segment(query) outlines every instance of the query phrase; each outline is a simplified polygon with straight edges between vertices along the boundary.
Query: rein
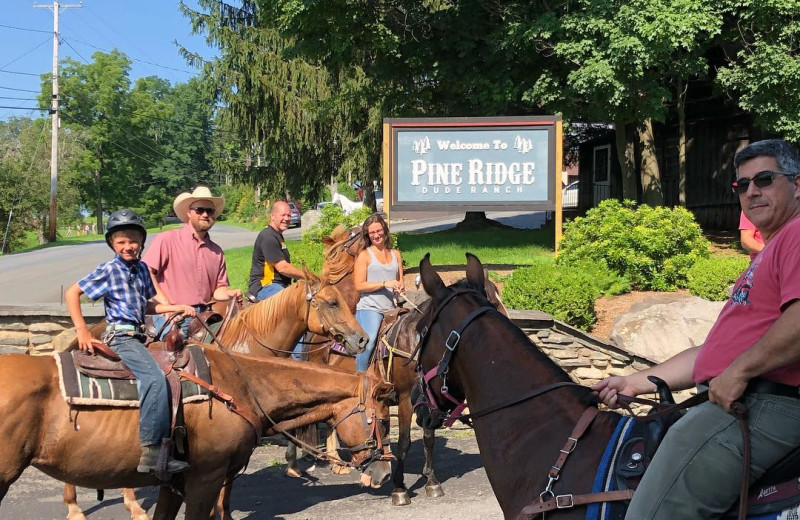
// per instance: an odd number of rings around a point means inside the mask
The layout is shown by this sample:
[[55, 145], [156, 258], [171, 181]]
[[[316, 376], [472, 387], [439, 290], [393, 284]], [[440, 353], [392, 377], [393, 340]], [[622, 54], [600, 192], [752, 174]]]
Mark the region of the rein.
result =
[[[200, 323], [211, 336], [213, 340], [227, 357], [231, 359], [236, 367], [236, 371], [240, 374], [258, 409], [271, 425], [270, 427], [307, 452], [313, 454], [317, 460], [332, 459], [339, 459], [339, 457], [329, 455], [324, 451], [301, 440], [284, 429], [264, 410], [247, 377], [244, 377], [244, 372], [235, 357], [228, 348], [224, 346], [214, 332], [203, 319], [198, 318]], [[227, 407], [250, 422], [256, 430], [256, 438], [254, 448], [258, 446], [261, 434], [266, 429], [263, 421], [250, 411], [235, 404], [233, 397], [223, 393], [217, 388], [217, 393], [213, 392], [212, 387], [201, 380], [196, 381], [181, 372], [181, 376], [191, 380], [212, 391], [212, 395], [225, 403]], [[359, 470], [376, 459], [384, 459], [385, 453], [377, 454], [374, 449], [366, 448], [371, 450], [359, 464], [336, 460], [336, 462]], [[251, 419], [256, 418], [261, 428], [256, 428], [256, 422]], [[375, 407], [374, 402], [372, 408], [374, 416]], [[361, 405], [362, 398], [360, 393], [359, 400]], [[337, 421], [333, 428], [337, 425], [342, 421]], [[363, 380], [360, 389], [364, 386]]]

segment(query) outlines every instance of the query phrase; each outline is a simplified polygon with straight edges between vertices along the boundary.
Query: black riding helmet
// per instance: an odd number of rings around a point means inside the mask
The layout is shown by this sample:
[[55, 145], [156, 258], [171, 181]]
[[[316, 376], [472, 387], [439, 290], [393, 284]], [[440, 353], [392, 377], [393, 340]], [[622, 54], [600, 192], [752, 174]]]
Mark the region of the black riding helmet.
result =
[[119, 209], [111, 214], [107, 221], [105, 237], [107, 244], [113, 249], [111, 242], [111, 234], [117, 231], [128, 229], [136, 229], [142, 233], [142, 247], [143, 249], [147, 234], [143, 219], [137, 213], [130, 209]]

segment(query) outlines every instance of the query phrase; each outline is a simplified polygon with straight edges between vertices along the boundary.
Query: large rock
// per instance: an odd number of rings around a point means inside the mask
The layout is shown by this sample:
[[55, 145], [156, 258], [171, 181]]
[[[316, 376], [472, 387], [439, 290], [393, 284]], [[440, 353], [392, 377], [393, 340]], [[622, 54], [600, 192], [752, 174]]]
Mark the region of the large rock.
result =
[[702, 344], [723, 306], [725, 302], [712, 302], [697, 297], [677, 294], [655, 295], [635, 304], [628, 312], [618, 317], [614, 324], [610, 336], [612, 342], [629, 353], [657, 362], [661, 362], [690, 347]]
[[317, 223], [321, 218], [322, 214], [321, 211], [315, 210], [307, 210], [301, 217], [301, 227], [306, 230]]

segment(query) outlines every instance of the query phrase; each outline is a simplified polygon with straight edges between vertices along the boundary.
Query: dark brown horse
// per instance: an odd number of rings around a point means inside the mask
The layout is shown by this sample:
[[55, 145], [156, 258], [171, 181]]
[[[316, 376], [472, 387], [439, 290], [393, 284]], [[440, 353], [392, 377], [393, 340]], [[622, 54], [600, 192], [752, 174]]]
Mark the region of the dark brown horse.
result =
[[[501, 406], [538, 388], [561, 382], [570, 382], [568, 375], [533, 345], [527, 336], [505, 316], [493, 310], [487, 310], [470, 321], [457, 338], [455, 334], [471, 312], [489, 305], [482, 290], [484, 283], [483, 269], [478, 258], [468, 254], [466, 291], [459, 293], [445, 286], [426, 256], [419, 265], [425, 291], [431, 296], [432, 305], [421, 323], [430, 327], [421, 342], [420, 365], [423, 375], [434, 369], [452, 352], [445, 376], [449, 394], [457, 399], [466, 399], [473, 414], [494, 407], [499, 409], [473, 419], [477, 441], [490, 483], [506, 518], [514, 519], [548, 487], [548, 474], [577, 422], [586, 409], [595, 406], [587, 389], [571, 386], [561, 387], [538, 396], [506, 407]], [[551, 489], [555, 495], [590, 493], [602, 453], [620, 418], [616, 413], [600, 412], [571, 455], [562, 473]], [[442, 396], [442, 376], [430, 379], [430, 389], [438, 407], [444, 410], [452, 410], [455, 404]], [[583, 519], [586, 514], [585, 506], [548, 513], [548, 518]]]
[[[168, 487], [161, 487], [154, 519], [175, 519], [182, 502], [186, 502], [186, 519], [208, 518], [223, 482], [232, 478], [245, 466], [260, 436], [272, 430], [267, 414], [285, 429], [322, 421], [335, 426], [344, 445], [363, 446], [373, 434], [363, 427], [365, 418], [351, 411], [365, 406], [370, 416], [374, 413], [384, 428], [388, 419], [388, 409], [382, 399], [388, 389], [381, 384], [372, 384], [370, 392], [364, 393], [363, 377], [327, 367], [280, 360], [255, 359], [226, 354], [206, 345], [205, 350], [213, 371], [214, 383], [233, 398], [240, 408], [248, 410], [259, 419], [255, 425], [222, 404], [190, 403], [184, 406], [191, 468], [182, 474], [185, 496], [181, 497]], [[0, 501], [26, 467], [31, 465], [56, 479], [98, 489], [157, 485], [155, 476], [137, 473], [136, 468], [140, 452], [138, 438], [138, 410], [100, 407], [69, 406], [61, 396], [54, 358], [19, 355], [0, 356], [0, 376], [4, 389], [0, 397], [0, 436], [3, 440], [0, 450]], [[372, 456], [369, 448], [354, 456]]]
[[[417, 342], [416, 325], [422, 315], [413, 307], [410, 312], [401, 316], [395, 326], [398, 332], [393, 338], [393, 346], [399, 354], [393, 357], [392, 366], [388, 366], [388, 360], [377, 360], [384, 364], [382, 372], [388, 374], [397, 394], [398, 416], [398, 442], [395, 454], [397, 459], [392, 476], [394, 487], [391, 496], [394, 505], [406, 505], [411, 502], [404, 481], [404, 461], [411, 443], [411, 424], [413, 412], [410, 394], [418, 379], [414, 363], [407, 363]], [[330, 239], [325, 240], [325, 260], [321, 275], [337, 286], [354, 312], [360, 294], [355, 288], [352, 274], [355, 260], [364, 243], [359, 227], [348, 230], [334, 232]], [[423, 474], [426, 478], [425, 490], [428, 497], [438, 497], [444, 494], [441, 485], [436, 478], [433, 466], [434, 430], [424, 428], [423, 439], [425, 458]], [[338, 366], [355, 371], [355, 361], [353, 357], [331, 354], [328, 345], [319, 346], [315, 345], [311, 347], [310, 361]], [[491, 294], [493, 303], [505, 313], [505, 308], [500, 300], [496, 286], [486, 278], [486, 290]], [[422, 302], [420, 310], [424, 310], [430, 302]], [[322, 338], [312, 338], [312, 342], [318, 341]]]
[[[273, 355], [280, 357], [288, 356], [298, 337], [307, 329], [323, 335], [336, 338], [346, 344], [348, 349], [354, 352], [362, 351], [365, 340], [364, 332], [357, 323], [338, 289], [322, 280], [306, 269], [306, 280], [299, 282], [268, 301], [260, 302], [243, 311], [233, 319], [220, 339], [224, 346], [232, 346], [233, 350], [242, 353], [253, 351], [259, 353], [266, 352], [261, 357]], [[67, 520], [84, 520], [85, 516], [78, 506], [75, 485], [65, 484], [63, 499], [68, 508]], [[130, 511], [132, 520], [148, 520], [147, 515], [137, 504], [133, 490], [123, 489], [123, 495], [126, 508]], [[105, 327], [106, 322], [102, 321], [92, 328], [93, 335], [98, 338]]]

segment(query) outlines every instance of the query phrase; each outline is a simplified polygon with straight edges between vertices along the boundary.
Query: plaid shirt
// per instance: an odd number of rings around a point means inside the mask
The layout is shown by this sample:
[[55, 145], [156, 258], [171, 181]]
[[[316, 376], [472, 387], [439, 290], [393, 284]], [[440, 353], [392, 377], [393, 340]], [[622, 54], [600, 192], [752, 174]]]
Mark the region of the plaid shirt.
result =
[[143, 262], [128, 264], [117, 255], [113, 260], [99, 265], [94, 271], [77, 282], [78, 286], [92, 301], [104, 297], [105, 317], [107, 323], [124, 323], [138, 325], [144, 322], [147, 300], [156, 294], [147, 265]]

